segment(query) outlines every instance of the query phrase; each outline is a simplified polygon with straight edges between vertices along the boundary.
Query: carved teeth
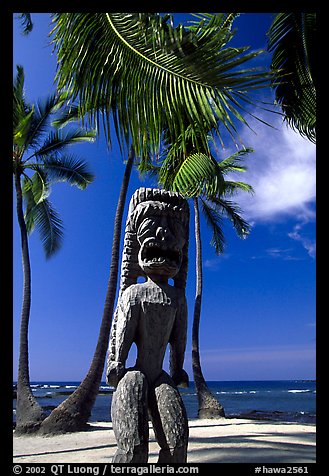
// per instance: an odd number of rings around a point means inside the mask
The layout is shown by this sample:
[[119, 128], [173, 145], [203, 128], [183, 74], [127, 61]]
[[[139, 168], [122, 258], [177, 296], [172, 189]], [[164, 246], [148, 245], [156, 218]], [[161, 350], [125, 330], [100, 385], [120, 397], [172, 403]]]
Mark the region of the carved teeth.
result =
[[161, 243], [155, 240], [151, 240], [142, 244], [141, 257], [145, 265], [160, 267], [165, 265], [171, 268], [176, 268], [180, 265], [181, 259], [181, 251], [169, 246], [165, 243]]

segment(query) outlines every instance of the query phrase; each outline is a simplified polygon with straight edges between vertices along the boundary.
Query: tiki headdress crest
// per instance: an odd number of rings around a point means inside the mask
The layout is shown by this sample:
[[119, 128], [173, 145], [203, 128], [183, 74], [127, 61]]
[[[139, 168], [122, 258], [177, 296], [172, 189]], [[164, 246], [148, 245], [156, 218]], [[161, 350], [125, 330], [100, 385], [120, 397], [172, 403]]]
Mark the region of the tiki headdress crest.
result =
[[186, 285], [188, 255], [189, 213], [188, 203], [182, 196], [177, 193], [164, 190], [148, 188], [139, 188], [133, 195], [130, 202], [126, 224], [121, 272], [120, 295], [128, 287], [133, 284], [137, 283], [138, 277], [147, 275], [140, 265], [141, 256], [139, 255], [141, 246], [138, 240], [138, 234], [142, 223], [147, 227], [146, 218], [151, 219], [158, 216], [165, 215], [170, 223], [171, 231], [175, 234], [184, 237], [185, 243], [179, 257], [175, 256], [175, 250], [166, 250], [172, 260], [179, 259], [179, 269], [177, 273], [174, 277], [174, 286], [185, 289]]

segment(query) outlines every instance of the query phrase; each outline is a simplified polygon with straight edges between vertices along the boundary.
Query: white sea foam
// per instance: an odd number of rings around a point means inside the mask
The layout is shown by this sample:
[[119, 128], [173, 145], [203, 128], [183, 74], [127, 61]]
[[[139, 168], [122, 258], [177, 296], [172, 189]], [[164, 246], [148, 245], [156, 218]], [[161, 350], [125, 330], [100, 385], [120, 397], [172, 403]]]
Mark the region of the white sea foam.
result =
[[[214, 392], [218, 395], [224, 394], [235, 395], [246, 394], [251, 393], [253, 392], [243, 391], [216, 391], [218, 392]], [[254, 393], [256, 393], [255, 391]]]
[[288, 390], [289, 393], [306, 393], [311, 391], [308, 389], [302, 389], [304, 390], [298, 389], [291, 389], [293, 390]]

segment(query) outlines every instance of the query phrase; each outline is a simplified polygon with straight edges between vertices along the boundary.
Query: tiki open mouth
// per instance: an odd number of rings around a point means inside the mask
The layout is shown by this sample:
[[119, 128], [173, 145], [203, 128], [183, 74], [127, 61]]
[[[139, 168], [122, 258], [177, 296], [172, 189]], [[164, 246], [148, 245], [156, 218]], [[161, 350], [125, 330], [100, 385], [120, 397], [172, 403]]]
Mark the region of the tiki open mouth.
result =
[[144, 245], [141, 253], [141, 257], [144, 263], [150, 265], [161, 265], [165, 263], [171, 267], [179, 267], [181, 260], [181, 252], [178, 250], [169, 249], [154, 242], [149, 242]]

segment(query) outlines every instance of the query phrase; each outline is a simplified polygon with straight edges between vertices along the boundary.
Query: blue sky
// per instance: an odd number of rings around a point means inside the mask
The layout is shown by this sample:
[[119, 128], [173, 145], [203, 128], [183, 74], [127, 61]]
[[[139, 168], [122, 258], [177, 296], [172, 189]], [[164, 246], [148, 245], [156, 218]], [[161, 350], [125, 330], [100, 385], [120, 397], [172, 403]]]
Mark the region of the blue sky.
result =
[[[200, 335], [201, 359], [205, 378], [212, 380], [315, 379], [315, 146], [284, 125], [280, 116], [258, 109], [255, 113], [272, 124], [271, 128], [251, 118], [247, 119], [253, 130], [239, 126], [239, 133], [243, 144], [256, 150], [245, 159], [249, 170], [241, 177], [234, 177], [253, 185], [255, 195], [238, 195], [234, 199], [244, 211], [243, 216], [253, 225], [248, 239], [239, 239], [228, 221], [223, 224], [226, 241], [225, 253], [218, 257], [210, 245], [211, 233], [202, 222], [204, 282]], [[96, 176], [95, 180], [84, 192], [61, 183], [53, 186], [51, 200], [64, 222], [65, 234], [63, 246], [56, 256], [46, 261], [37, 232], [30, 236], [32, 274], [32, 303], [29, 338], [30, 348], [30, 380], [80, 380], [86, 375], [95, 348], [101, 320], [109, 272], [114, 215], [124, 168], [123, 160], [115, 140], [110, 152], [103, 137], [96, 142], [72, 147], [72, 151], [85, 159]], [[49, 13], [33, 14], [34, 29], [28, 37], [21, 36], [19, 22], [14, 19], [14, 44], [13, 72], [16, 64], [24, 65], [26, 93], [30, 102], [53, 92], [56, 57], [48, 43]], [[268, 13], [246, 13], [236, 20], [237, 31], [234, 45], [250, 45], [253, 50], [266, 46], [266, 33], [273, 17]], [[13, 229], [14, 247], [14, 380], [17, 376], [18, 345], [22, 287], [22, 275], [19, 232], [14, 209]], [[187, 297], [189, 309], [189, 328], [185, 367], [193, 381], [191, 365], [191, 333], [195, 288], [195, 252], [193, 226], [193, 213], [191, 209], [191, 221]], [[129, 185], [128, 199], [139, 186], [155, 186], [149, 181], [141, 181], [135, 170]], [[227, 139], [224, 150], [218, 145], [219, 157], [223, 159], [235, 151], [235, 145]], [[264, 90], [260, 94], [261, 100], [268, 101], [272, 98], [271, 91]], [[265, 53], [260, 61], [268, 65], [269, 55]], [[177, 21], [186, 21], [186, 14], [178, 14]]]

